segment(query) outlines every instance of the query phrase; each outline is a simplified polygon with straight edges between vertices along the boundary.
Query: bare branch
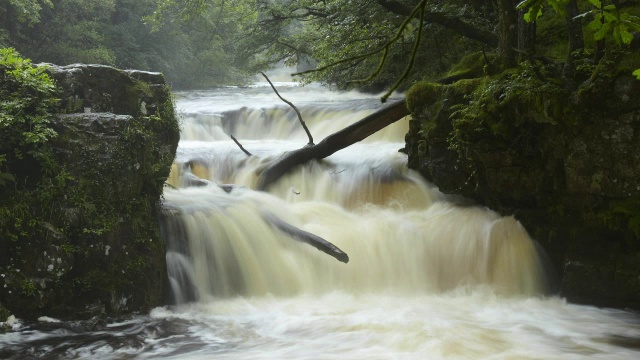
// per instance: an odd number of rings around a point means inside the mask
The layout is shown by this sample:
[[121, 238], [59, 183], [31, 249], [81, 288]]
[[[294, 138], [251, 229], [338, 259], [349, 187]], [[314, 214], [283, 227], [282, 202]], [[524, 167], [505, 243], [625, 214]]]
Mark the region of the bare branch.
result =
[[300, 112], [294, 104], [287, 100], [282, 97], [277, 90], [270, 80], [264, 72], [260, 72], [263, 76], [268, 82], [276, 94], [282, 101], [286, 103], [293, 108], [297, 115], [299, 120], [307, 135], [309, 140], [309, 145], [314, 145], [313, 137], [312, 136], [309, 130], [304, 121]]
[[382, 57], [376, 70], [368, 77], [363, 79], [348, 81], [348, 83], [356, 83], [367, 82], [372, 80], [379, 75], [382, 70], [387, 58], [388, 52], [388, 47], [385, 47], [383, 53]]
[[231, 138], [242, 151], [248, 156], [252, 156], [252, 154], [243, 147], [241, 143], [232, 135], [230, 135]]
[[417, 53], [421, 40], [424, 23], [424, 19], [426, 4], [426, 0], [421, 1], [420, 15], [420, 19], [418, 31], [414, 44], [413, 50], [411, 55], [410, 60], [403, 74], [381, 99], [381, 102], [385, 102], [391, 95], [400, 85], [403, 82], [407, 79], [414, 65]]
[[376, 54], [380, 52], [384, 52], [380, 64], [374, 73], [368, 78], [373, 78], [379, 74], [386, 60], [389, 47], [399, 40], [407, 26], [420, 9], [424, 9], [426, 5], [426, 0], [422, 0], [411, 12], [405, 19], [396, 32], [396, 34], [382, 46], [370, 52], [352, 57], [339, 60], [319, 68], [292, 74], [292, 76], [297, 76], [315, 72], [320, 72], [339, 64], [362, 59]]
[[[427, 12], [424, 16], [424, 21], [431, 23], [438, 24], [444, 27], [457, 32], [467, 38], [481, 42], [493, 47], [498, 47], [499, 38], [495, 33], [477, 28], [463, 21], [459, 18], [445, 13], [437, 12]], [[395, 14], [406, 16], [411, 15], [411, 8], [406, 5], [394, 0], [375, 0], [379, 5]]]

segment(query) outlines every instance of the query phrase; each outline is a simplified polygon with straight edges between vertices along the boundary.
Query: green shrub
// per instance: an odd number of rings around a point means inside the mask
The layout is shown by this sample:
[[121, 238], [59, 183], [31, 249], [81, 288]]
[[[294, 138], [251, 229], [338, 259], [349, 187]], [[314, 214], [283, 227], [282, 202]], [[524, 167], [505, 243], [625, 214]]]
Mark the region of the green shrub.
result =
[[7, 191], [10, 182], [17, 182], [16, 175], [28, 175], [28, 170], [24, 165], [34, 161], [38, 163], [46, 170], [52, 165], [52, 155], [44, 145], [56, 135], [49, 123], [52, 113], [56, 110], [58, 101], [55, 97], [56, 88], [54, 82], [45, 71], [45, 67], [34, 67], [29, 59], [23, 59], [13, 48], [2, 48], [0, 52], [0, 140], [0, 192]]

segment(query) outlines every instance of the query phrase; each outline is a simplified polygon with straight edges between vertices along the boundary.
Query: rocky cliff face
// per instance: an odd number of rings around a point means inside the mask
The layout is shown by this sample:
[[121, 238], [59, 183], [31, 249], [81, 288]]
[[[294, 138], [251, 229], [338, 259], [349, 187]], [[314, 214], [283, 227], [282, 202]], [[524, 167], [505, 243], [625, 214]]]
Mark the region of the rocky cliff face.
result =
[[165, 245], [160, 237], [156, 216], [164, 182], [169, 173], [179, 138], [179, 130], [170, 93], [162, 74], [120, 70], [100, 65], [73, 65], [61, 67], [50, 65], [49, 72], [59, 86], [60, 112], [50, 124], [58, 134], [50, 143], [57, 163], [49, 184], [42, 185], [29, 205], [46, 203], [52, 209], [46, 209], [47, 221], [38, 221], [32, 234], [25, 234], [16, 242], [1, 244], [12, 255], [3, 257], [1, 285], [5, 287], [0, 293], [0, 304], [19, 317], [32, 318], [44, 315], [74, 319], [87, 318], [98, 315], [115, 315], [137, 311], [145, 311], [164, 302], [167, 290], [165, 256]]
[[558, 275], [557, 290], [571, 301], [607, 306], [640, 308], [640, 118], [640, 82], [630, 76], [630, 70], [616, 64], [607, 69], [599, 69], [591, 78], [575, 88], [561, 83], [539, 79], [531, 69], [522, 68], [491, 77], [460, 81], [452, 85], [418, 84], [406, 96], [414, 118], [407, 140], [410, 167], [416, 169], [446, 193], [458, 194], [505, 214], [514, 214], [547, 251]]

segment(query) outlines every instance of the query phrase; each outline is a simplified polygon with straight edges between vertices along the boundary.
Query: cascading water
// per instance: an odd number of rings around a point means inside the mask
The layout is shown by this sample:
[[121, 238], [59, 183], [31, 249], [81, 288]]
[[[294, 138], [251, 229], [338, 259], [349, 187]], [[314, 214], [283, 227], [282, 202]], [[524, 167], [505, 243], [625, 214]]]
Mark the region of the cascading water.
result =
[[[499, 293], [515, 295], [540, 295], [545, 289], [545, 272], [536, 249], [523, 227], [512, 218], [501, 218], [488, 209], [459, 207], [451, 204], [405, 167], [406, 157], [398, 152], [408, 127], [408, 118], [360, 144], [348, 148], [325, 160], [300, 167], [271, 187], [268, 194], [251, 190], [264, 163], [304, 144], [306, 137], [293, 109], [280, 105], [267, 108], [243, 108], [221, 113], [188, 114], [183, 125], [182, 151], [169, 182], [176, 189], [165, 191], [166, 218], [164, 230], [170, 249], [167, 259], [176, 302], [216, 297], [277, 295], [288, 296], [311, 293], [325, 293], [337, 290], [354, 293], [394, 291], [412, 294], [440, 293], [461, 286], [487, 285]], [[377, 102], [367, 101], [333, 102], [298, 106], [312, 134], [328, 135], [373, 112]], [[269, 222], [272, 217], [327, 239], [350, 255], [350, 263], [342, 264], [306, 245], [295, 241]], [[229, 138], [229, 133], [238, 136], [257, 156], [248, 158]], [[221, 189], [218, 184], [231, 183], [244, 186]]]
[[[563, 299], [545, 296], [550, 279], [543, 255], [521, 225], [512, 217], [500, 217], [489, 209], [457, 205], [406, 168], [406, 156], [399, 152], [410, 120], [405, 119], [362, 141], [323, 160], [300, 166], [262, 192], [254, 191], [261, 169], [285, 152], [305, 146], [307, 139], [293, 111], [278, 100], [266, 83], [247, 88], [230, 88], [178, 94], [177, 104], [182, 114], [182, 135], [177, 158], [165, 190], [161, 228], [168, 245], [167, 264], [175, 305], [152, 310], [150, 314], [95, 330], [70, 324], [49, 328], [26, 328], [18, 332], [0, 336], [0, 357], [14, 358], [193, 359], [525, 359], [627, 359], [640, 357], [640, 317], [630, 312], [567, 304]], [[280, 82], [280, 93], [298, 106], [316, 141], [362, 118], [380, 106], [377, 96], [332, 92], [316, 86], [300, 87]], [[295, 231], [304, 231], [325, 238], [348, 254], [349, 263], [343, 263], [296, 238]], [[228, 137], [233, 134], [254, 156], [246, 156]]]

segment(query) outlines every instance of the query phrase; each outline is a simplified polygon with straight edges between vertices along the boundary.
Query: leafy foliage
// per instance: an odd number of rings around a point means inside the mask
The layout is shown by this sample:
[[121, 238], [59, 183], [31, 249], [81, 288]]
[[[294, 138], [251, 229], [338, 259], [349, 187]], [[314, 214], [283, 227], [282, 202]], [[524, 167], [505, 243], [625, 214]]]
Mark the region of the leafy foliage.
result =
[[16, 162], [30, 158], [46, 165], [51, 159], [51, 154], [46, 150], [45, 145], [50, 139], [56, 136], [55, 132], [49, 125], [50, 117], [57, 105], [58, 101], [55, 97], [55, 85], [43, 67], [34, 67], [28, 59], [24, 59], [12, 48], [0, 49], [0, 137], [2, 141], [0, 145], [0, 186], [6, 186], [7, 180], [16, 180], [12, 174], [17, 170]]
[[42, 9], [42, 5], [49, 7], [53, 6], [52, 0], [8, 0], [9, 4], [13, 6], [17, 14], [18, 21], [32, 25], [36, 23], [40, 20], [40, 12]]
[[[631, 44], [634, 39], [632, 31], [640, 31], [640, 17], [633, 15], [628, 12], [622, 11], [614, 4], [606, 4], [600, 0], [589, 0], [592, 8], [576, 17], [577, 19], [584, 18], [594, 18], [584, 27], [593, 33], [593, 39], [596, 41], [603, 41], [608, 37], [612, 37], [614, 41], [618, 46]], [[528, 9], [523, 18], [528, 22], [535, 22], [542, 14], [542, 10], [544, 3], [551, 5], [556, 12], [566, 16], [565, 8], [569, 1], [567, 0], [525, 0], [517, 5], [517, 9]], [[640, 79], [640, 68], [632, 73]]]
[[249, 36], [250, 27], [257, 19], [256, 1], [196, 0], [177, 2], [165, 0], [160, 2], [155, 11], [149, 16], [144, 17], [144, 21], [153, 28], [153, 36], [162, 36], [168, 33], [174, 35], [180, 34], [181, 39], [188, 48], [177, 56], [184, 57], [185, 53], [193, 60], [182, 70], [188, 70], [191, 74], [184, 74], [192, 78], [190, 83], [197, 86], [207, 85], [203, 80], [220, 85], [244, 83], [249, 76], [255, 74], [261, 67], [252, 66], [256, 51], [248, 50], [244, 45], [243, 39]]
[[53, 173], [55, 165], [52, 153], [47, 143], [57, 135], [50, 125], [50, 118], [57, 107], [58, 101], [55, 97], [55, 85], [43, 67], [34, 67], [29, 59], [24, 59], [12, 48], [0, 49], [0, 139], [0, 197], [3, 201], [0, 207], [0, 227], [4, 236], [15, 241], [23, 234], [30, 233], [34, 224], [28, 204], [34, 195], [27, 183], [38, 184], [45, 177]]
[[[423, 77], [434, 77], [445, 72], [450, 64], [469, 50], [480, 50], [477, 44], [428, 21], [419, 21], [420, 13], [445, 14], [452, 19], [462, 19], [473, 26], [488, 30], [492, 28], [491, 17], [492, 5], [479, 1], [465, 2], [453, 0], [427, 2], [423, 0], [369, 0], [363, 1], [273, 0], [106, 0], [52, 0], [50, 6], [39, 6], [30, 25], [12, 20], [10, 14], [17, 10], [16, 6], [0, 3], [0, 16], [10, 20], [0, 26], [0, 43], [10, 44], [37, 61], [51, 62], [62, 65], [77, 62], [109, 64], [117, 67], [162, 71], [174, 87], [200, 87], [243, 83], [257, 72], [282, 63], [299, 66], [299, 71], [352, 58], [322, 72], [308, 73], [300, 78], [305, 82], [320, 81], [344, 88], [356, 87], [379, 91], [405, 78], [406, 85]], [[414, 9], [413, 14], [403, 13], [403, 8]], [[389, 9], [397, 6], [401, 11], [395, 12]], [[422, 11], [415, 11], [417, 4]]]
[[611, 35], [618, 45], [629, 45], [633, 40], [633, 34], [629, 31], [640, 31], [640, 17], [632, 15], [626, 12], [622, 12], [613, 4], [604, 6], [600, 0], [589, 0], [595, 7], [589, 11], [579, 16], [592, 16], [595, 18], [585, 28], [594, 31], [594, 40], [599, 41], [610, 35]]
[[[256, 73], [282, 63], [296, 66], [302, 82], [321, 81], [343, 89], [356, 87], [372, 91], [394, 88], [403, 79], [401, 88], [422, 79], [438, 79], [448, 72], [450, 66], [466, 54], [483, 50], [489, 53], [496, 48], [495, 42], [470, 41], [464, 33], [450, 30], [461, 22], [475, 30], [487, 32], [496, 37], [496, 20], [503, 22], [498, 8], [509, 2], [441, 0], [427, 1], [421, 0], [162, 0], [5, 0], [0, 2], [0, 27], [0, 44], [11, 45], [36, 61], [52, 62], [62, 65], [77, 62], [107, 64], [122, 68], [162, 71], [175, 88], [192, 88], [245, 83]], [[627, 46], [640, 27], [636, 12], [623, 2], [624, 8], [615, 7], [616, 2], [591, 0], [579, 2], [580, 6], [590, 8], [574, 20], [584, 22], [586, 33], [596, 41], [609, 41], [608, 46]], [[538, 21], [547, 10], [567, 17], [571, 0], [524, 0], [517, 5], [528, 22]], [[555, 48], [549, 50], [549, 37], [537, 42], [537, 47], [555, 54], [565, 48], [553, 38]], [[567, 33], [562, 19], [550, 25], [552, 33]], [[11, 14], [25, 14], [23, 19]], [[323, 69], [319, 71], [305, 72], [311, 69]]]
[[565, 14], [565, 8], [569, 1], [570, 0], [524, 0], [517, 5], [516, 9], [522, 10], [523, 9], [527, 9], [527, 11], [524, 15], [524, 19], [528, 22], [534, 22], [543, 14], [543, 10], [545, 3], [553, 8], [557, 13]]
[[357, 83], [364, 83], [372, 80], [379, 76], [386, 64], [391, 47], [403, 37], [406, 31], [410, 26], [412, 20], [419, 14], [417, 30], [415, 32], [415, 38], [413, 42], [413, 48], [406, 69], [381, 99], [384, 103], [392, 92], [397, 89], [404, 80], [406, 80], [415, 62], [417, 52], [419, 48], [424, 24], [424, 17], [426, 5], [426, 1], [424, 0], [417, 5], [397, 28], [394, 36], [391, 37], [378, 48], [366, 53], [337, 60], [333, 62], [316, 69], [300, 73], [299, 74], [318, 72], [328, 69], [339, 64], [356, 61], [367, 58], [378, 53], [382, 53], [378, 65], [375, 69], [368, 77], [358, 80], [350, 80], [350, 82]]
[[[28, 0], [1, 0], [0, 5], [0, 46], [11, 46], [38, 62], [47, 62], [63, 65], [74, 63], [96, 63], [110, 65], [120, 68], [130, 68], [163, 72], [170, 83], [175, 87], [204, 87], [214, 85], [243, 83], [248, 74], [245, 65], [249, 59], [238, 50], [239, 27], [247, 22], [240, 17], [246, 13], [241, 6], [244, 2], [222, 1], [224, 12], [211, 6], [201, 7], [207, 16], [201, 16], [196, 21], [184, 22], [167, 13], [174, 9], [167, 7], [168, 2], [159, 0], [64, 0], [42, 1]], [[33, 5], [28, 21], [19, 21], [15, 14], [24, 11], [13, 2]], [[167, 14], [168, 21], [154, 24], [157, 31], [153, 32], [151, 25], [145, 24], [144, 19], [159, 18], [160, 14]], [[153, 13], [158, 5], [168, 10]], [[50, 5], [34, 6], [45, 3]]]
[[[280, 63], [296, 66], [302, 82], [318, 81], [335, 85], [341, 89], [357, 87], [373, 91], [387, 89], [402, 80], [405, 85], [424, 77], [433, 77], [445, 72], [452, 59], [460, 58], [471, 47], [480, 50], [477, 44], [428, 21], [420, 21], [420, 16], [428, 13], [448, 18], [450, 23], [462, 19], [472, 26], [490, 30], [491, 25], [487, 15], [492, 7], [483, 2], [436, 1], [411, 0], [392, 1], [378, 0], [357, 1], [341, 0], [324, 1], [310, 0], [286, 0], [278, 1], [256, 0], [234, 1], [241, 10], [234, 12], [243, 26], [237, 28], [236, 35], [232, 35], [237, 59], [247, 59], [245, 63], [235, 62], [249, 71], [261, 70]], [[167, 22], [180, 21], [192, 22], [226, 11], [228, 5], [223, 0], [209, 0], [204, 2], [204, 11], [192, 11], [203, 8], [203, 1], [198, 0], [186, 1], [165, 0], [150, 20]], [[306, 71], [316, 68], [322, 71]]]

